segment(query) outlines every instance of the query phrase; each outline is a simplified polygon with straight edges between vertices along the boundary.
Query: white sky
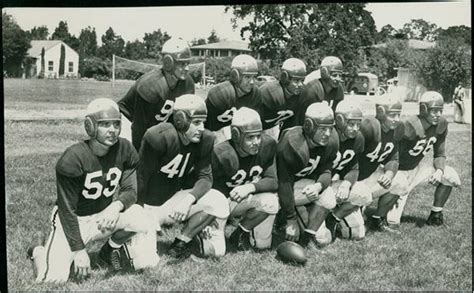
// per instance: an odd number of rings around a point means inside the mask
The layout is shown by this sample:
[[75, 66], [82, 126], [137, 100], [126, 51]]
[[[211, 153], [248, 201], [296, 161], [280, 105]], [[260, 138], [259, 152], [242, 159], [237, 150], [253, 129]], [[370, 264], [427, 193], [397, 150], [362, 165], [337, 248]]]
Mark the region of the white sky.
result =
[[[1, 11], [12, 15], [24, 31], [37, 26], [47, 25], [50, 36], [61, 20], [67, 21], [70, 33], [78, 37], [82, 29], [88, 26], [95, 27], [99, 43], [101, 37], [109, 27], [113, 28], [116, 34], [120, 35], [126, 41], [142, 40], [145, 33], [151, 33], [159, 28], [174, 37], [182, 37], [188, 41], [199, 38], [207, 38], [213, 28], [221, 39], [240, 40], [240, 29], [233, 30], [230, 20], [232, 16], [232, 12], [224, 13], [224, 6], [179, 6], [177, 7], [148, 7], [126, 8], [5, 8]], [[455, 2], [387, 3], [369, 3], [365, 8], [371, 12], [378, 30], [384, 25], [389, 24], [398, 29], [411, 20], [420, 18], [444, 28], [455, 25], [465, 25], [471, 27], [471, 5], [470, 0], [463, 0]], [[243, 25], [242, 20], [238, 24]]]

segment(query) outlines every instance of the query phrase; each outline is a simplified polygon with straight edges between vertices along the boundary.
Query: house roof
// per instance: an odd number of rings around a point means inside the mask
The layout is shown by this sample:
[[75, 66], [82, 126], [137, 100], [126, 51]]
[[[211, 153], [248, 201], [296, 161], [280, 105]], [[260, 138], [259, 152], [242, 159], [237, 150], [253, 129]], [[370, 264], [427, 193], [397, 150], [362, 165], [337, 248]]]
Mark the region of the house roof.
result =
[[62, 43], [64, 44], [62, 41], [58, 40], [32, 40], [31, 43], [31, 47], [27, 52], [28, 56], [31, 57], [36, 57], [40, 55], [41, 55], [42, 48], [44, 47], [45, 51], [57, 45]]
[[200, 45], [192, 46], [191, 49], [212, 49], [217, 50], [215, 49], [228, 50], [234, 50], [245, 51], [250, 52], [249, 45], [248, 43], [240, 41], [222, 41], [220, 42], [215, 43]]
[[[409, 48], [418, 49], [429, 49], [434, 47], [436, 43], [427, 41], [412, 39], [410, 39], [406, 42], [408, 42], [408, 46]], [[387, 43], [379, 43], [381, 44], [377, 44], [370, 46], [373, 48], [383, 48], [387, 46]]]

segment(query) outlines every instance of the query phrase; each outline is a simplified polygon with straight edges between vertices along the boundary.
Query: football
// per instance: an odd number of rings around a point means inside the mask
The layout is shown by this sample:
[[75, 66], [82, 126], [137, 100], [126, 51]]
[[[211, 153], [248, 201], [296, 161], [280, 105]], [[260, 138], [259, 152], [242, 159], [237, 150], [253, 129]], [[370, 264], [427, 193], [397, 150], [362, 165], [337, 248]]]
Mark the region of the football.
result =
[[303, 265], [306, 263], [307, 259], [305, 250], [303, 247], [296, 243], [291, 241], [285, 241], [278, 246], [277, 251], [277, 258], [283, 261], [283, 262], [295, 265]]

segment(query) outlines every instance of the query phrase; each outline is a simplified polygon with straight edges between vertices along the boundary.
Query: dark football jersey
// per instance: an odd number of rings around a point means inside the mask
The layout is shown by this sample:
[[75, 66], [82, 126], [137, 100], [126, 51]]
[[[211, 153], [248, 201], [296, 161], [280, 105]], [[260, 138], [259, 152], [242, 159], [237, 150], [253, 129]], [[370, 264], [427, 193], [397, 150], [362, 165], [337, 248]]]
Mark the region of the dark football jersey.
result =
[[[207, 129], [203, 132], [200, 143], [189, 143], [187, 146], [182, 143], [174, 126], [170, 123], [165, 122], [152, 127], [146, 131], [139, 154], [139, 163], [137, 176], [138, 184], [138, 202], [154, 206], [158, 206], [164, 203], [185, 186], [186, 180], [193, 168], [196, 173], [198, 173], [208, 169], [210, 174], [206, 174], [210, 184], [212, 184], [212, 176], [210, 168], [214, 137]], [[193, 194], [198, 198], [204, 194]]]
[[335, 130], [333, 130], [326, 146], [319, 146], [310, 148], [304, 136], [302, 126], [296, 126], [287, 129], [282, 132], [280, 140], [277, 147], [277, 156], [278, 194], [282, 208], [287, 217], [294, 217], [295, 213], [294, 194], [294, 182], [303, 178], [309, 178], [321, 183], [324, 190], [330, 184], [332, 163], [336, 157], [339, 147], [339, 139]]
[[368, 117], [363, 120], [361, 124], [361, 133], [363, 134], [365, 142], [363, 151], [359, 158], [359, 176], [358, 180], [362, 180], [369, 177], [377, 168], [380, 164], [385, 165], [386, 169], [396, 172], [398, 169], [398, 162], [399, 156], [398, 152], [399, 144], [403, 130], [403, 125], [401, 122], [395, 130], [384, 130], [381, 126], [380, 122], [374, 117]]
[[448, 130], [448, 123], [445, 118], [441, 117], [438, 125], [432, 125], [417, 116], [412, 116], [403, 121], [405, 130], [404, 134], [400, 143], [399, 158], [399, 170], [412, 170], [417, 166], [427, 153], [433, 150], [434, 158], [445, 157], [445, 141]]
[[296, 118], [294, 114], [298, 112], [299, 100], [299, 95], [288, 96], [285, 92], [279, 81], [273, 81], [262, 84], [259, 90], [262, 101], [260, 113], [262, 122], [263, 129], [268, 129], [280, 124], [282, 130], [296, 125]]
[[216, 85], [210, 89], [206, 101], [206, 103], [208, 114], [205, 124], [205, 128], [212, 131], [216, 131], [230, 125], [234, 112], [242, 107], [247, 107], [259, 111], [261, 100], [256, 87], [253, 87], [249, 93], [242, 96], [238, 97], [235, 88], [229, 80]]
[[161, 69], [146, 73], [136, 81], [126, 94], [118, 103], [120, 110], [132, 123], [131, 127], [132, 133], [132, 142], [137, 151], [139, 150], [142, 138], [147, 129], [159, 123], [167, 121], [172, 113], [175, 99], [184, 94], [195, 94], [194, 82], [188, 73], [185, 80], [179, 80], [174, 88], [170, 88]]
[[358, 160], [360, 155], [364, 149], [364, 138], [362, 133], [358, 132], [355, 138], [351, 139], [347, 139], [344, 141], [339, 140], [339, 150], [337, 154], [336, 158], [333, 163], [332, 170], [333, 174], [339, 174], [340, 179], [344, 179], [354, 184], [357, 180], [359, 171]]
[[233, 141], [225, 141], [216, 145], [214, 148], [212, 160], [213, 178], [213, 188], [218, 190], [227, 196], [234, 187], [250, 183], [255, 184], [256, 189], [256, 193], [273, 191], [276, 192], [277, 186], [275, 157], [276, 151], [276, 141], [266, 134], [262, 134], [262, 141], [258, 153], [252, 156], [240, 157], [235, 149]]
[[88, 144], [88, 141], [78, 143], [68, 148], [60, 158], [56, 165], [57, 188], [58, 198], [56, 203], [58, 206], [60, 219], [70, 246], [73, 251], [84, 248], [80, 234], [77, 220], [77, 216], [87, 216], [99, 213], [112, 203], [115, 194], [127, 208], [136, 201], [136, 181], [135, 172], [138, 162], [138, 157], [136, 151], [128, 140], [120, 138], [118, 142], [110, 148], [106, 155], [100, 157], [94, 155]]

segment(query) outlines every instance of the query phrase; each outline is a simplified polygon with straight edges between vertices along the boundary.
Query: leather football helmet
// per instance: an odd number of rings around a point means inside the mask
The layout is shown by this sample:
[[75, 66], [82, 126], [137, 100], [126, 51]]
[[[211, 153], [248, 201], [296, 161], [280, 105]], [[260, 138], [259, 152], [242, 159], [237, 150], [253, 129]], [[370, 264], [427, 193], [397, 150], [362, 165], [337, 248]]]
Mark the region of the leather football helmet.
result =
[[84, 125], [85, 129], [87, 133], [91, 138], [95, 138], [97, 133], [97, 123], [100, 121], [121, 121], [121, 114], [118, 107], [117, 103], [110, 99], [106, 98], [99, 98], [90, 102], [87, 108], [86, 113]]
[[376, 107], [376, 118], [381, 121], [385, 120], [388, 113], [395, 112], [401, 113], [402, 107], [402, 103], [400, 97], [392, 93], [386, 93], [378, 98], [375, 105]]
[[173, 72], [175, 68], [176, 62], [189, 62], [191, 59], [191, 51], [188, 43], [181, 38], [171, 38], [163, 44], [162, 51], [161, 51], [163, 58], [163, 69], [168, 72]]
[[324, 79], [329, 79], [333, 73], [337, 72], [342, 74], [343, 70], [343, 66], [342, 62], [338, 57], [332, 56], [326, 56], [322, 61], [320, 66], [321, 68], [321, 77]]
[[197, 95], [193, 94], [186, 94], [179, 97], [175, 100], [173, 111], [173, 123], [177, 130], [183, 132], [187, 131], [193, 118], [207, 118], [207, 108], [204, 99]]
[[338, 130], [343, 131], [345, 130], [348, 120], [363, 120], [363, 114], [359, 104], [353, 100], [345, 99], [338, 103], [335, 112], [335, 124]]
[[306, 66], [302, 60], [295, 58], [289, 58], [283, 62], [281, 70], [282, 70], [280, 77], [280, 81], [285, 85], [289, 82], [290, 78], [299, 78], [303, 80], [305, 77], [307, 73], [306, 68]]
[[444, 106], [444, 100], [441, 94], [435, 91], [427, 91], [420, 97], [419, 106], [419, 112], [422, 117], [426, 118], [430, 109], [440, 109], [442, 110]]
[[258, 67], [256, 59], [249, 55], [245, 54], [237, 55], [232, 61], [231, 66], [230, 81], [235, 85], [240, 85], [242, 75], [258, 75]]
[[310, 105], [307, 109], [305, 113], [305, 117], [303, 127], [304, 132], [307, 136], [312, 138], [318, 127], [334, 126], [335, 122], [334, 119], [334, 115], [333, 111], [326, 102], [318, 102]]
[[231, 124], [231, 136], [235, 146], [243, 150], [243, 141], [246, 134], [261, 133], [263, 132], [262, 124], [260, 116], [257, 111], [246, 107], [242, 107], [234, 113]]

